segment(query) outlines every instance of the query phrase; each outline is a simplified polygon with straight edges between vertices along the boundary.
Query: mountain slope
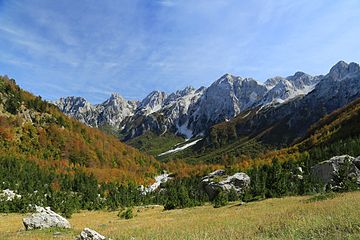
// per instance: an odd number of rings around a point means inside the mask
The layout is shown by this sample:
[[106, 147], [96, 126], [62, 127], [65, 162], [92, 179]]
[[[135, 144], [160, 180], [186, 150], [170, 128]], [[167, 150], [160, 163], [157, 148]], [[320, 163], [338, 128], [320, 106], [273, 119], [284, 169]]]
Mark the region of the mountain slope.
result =
[[305, 137], [299, 141], [296, 145], [302, 150], [307, 150], [319, 146], [325, 146], [332, 143], [354, 137], [360, 136], [360, 98], [355, 100], [346, 106], [342, 108], [337, 110], [326, 116], [316, 123], [309, 129]]
[[360, 69], [358, 64], [354, 63], [347, 64], [343, 62], [338, 62], [330, 71], [316, 86], [313, 91], [304, 96], [300, 96], [284, 104], [272, 106], [272, 105], [255, 108], [239, 115], [232, 121], [214, 126], [211, 130], [206, 140], [208, 145], [226, 144], [235, 138], [243, 136], [253, 137], [265, 143], [275, 145], [289, 145], [305, 135], [309, 127], [326, 115], [344, 106], [360, 96]]
[[[81, 123], [66, 116], [62, 113], [53, 105], [42, 101], [40, 97], [36, 97], [29, 93], [20, 89], [16, 84], [14, 80], [10, 80], [6, 77], [0, 77], [0, 152], [4, 155], [19, 155], [35, 161], [41, 165], [56, 167], [61, 171], [75, 167], [84, 169], [89, 172], [93, 173], [102, 180], [114, 180], [122, 182], [130, 181], [143, 182], [147, 176], [157, 173], [158, 162], [152, 157], [141, 153], [137, 150], [122, 143], [113, 136], [109, 136], [97, 129], [88, 127]], [[84, 108], [91, 109], [84, 103]]]
[[[342, 107], [351, 109], [360, 95], [360, 74], [359, 65], [354, 63], [347, 64], [343, 62], [339, 62], [330, 71], [326, 76], [322, 77], [320, 82], [316, 86], [313, 91], [304, 96], [299, 96], [283, 104], [273, 103], [252, 108], [242, 112], [232, 120], [218, 124], [211, 127], [208, 134], [197, 144], [191, 148], [179, 153], [168, 156], [162, 160], [168, 160], [180, 158], [192, 162], [200, 161], [221, 163], [228, 162], [232, 162], [255, 157], [268, 151], [269, 148], [279, 148], [292, 146], [303, 139], [321, 126], [331, 123], [325, 123], [332, 118], [336, 127], [330, 131], [328, 127], [325, 136], [317, 134], [300, 146], [300, 149], [306, 149], [306, 145], [315, 141], [327, 143], [331, 143], [331, 141], [324, 141], [327, 137], [333, 141], [340, 140], [347, 137], [352, 133], [356, 135], [359, 130], [353, 130], [360, 127], [358, 120], [356, 111], [345, 110], [341, 110]], [[341, 121], [350, 117], [349, 122], [341, 123], [341, 125], [336, 125], [336, 121]], [[344, 116], [336, 114], [338, 112], [345, 111]], [[346, 105], [355, 100], [355, 102], [346, 107]], [[275, 85], [282, 80], [279, 78]], [[312, 143], [311, 148], [316, 146]]]

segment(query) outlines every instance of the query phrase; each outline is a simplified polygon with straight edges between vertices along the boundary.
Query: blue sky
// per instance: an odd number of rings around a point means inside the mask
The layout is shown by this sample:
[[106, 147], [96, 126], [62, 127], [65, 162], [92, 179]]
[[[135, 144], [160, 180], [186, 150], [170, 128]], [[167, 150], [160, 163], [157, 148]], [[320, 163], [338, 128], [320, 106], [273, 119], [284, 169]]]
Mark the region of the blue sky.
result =
[[113, 92], [117, 92], [128, 99], [141, 99], [154, 89], [170, 92], [191, 85], [195, 87], [207, 86], [225, 73], [256, 78], [260, 83], [273, 76], [288, 76], [299, 70], [312, 74], [320, 74], [327, 73], [330, 67], [340, 60], [360, 62], [360, 49], [359, 45], [360, 33], [360, 0], [298, 0], [250, 0], [246, 1], [236, 0], [87, 0], [83, 1], [65, 0], [54, 1], [42, 0], [0, 0], [0, 74], [15, 78], [21, 87], [50, 100], [69, 95], [82, 96], [94, 103], [102, 102]]

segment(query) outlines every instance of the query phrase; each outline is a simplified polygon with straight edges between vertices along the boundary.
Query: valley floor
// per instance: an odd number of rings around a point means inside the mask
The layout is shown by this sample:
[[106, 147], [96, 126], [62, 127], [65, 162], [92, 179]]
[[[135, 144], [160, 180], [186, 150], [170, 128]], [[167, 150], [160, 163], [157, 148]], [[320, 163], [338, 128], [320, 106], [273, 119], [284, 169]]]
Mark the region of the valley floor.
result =
[[222, 208], [215, 209], [209, 205], [197, 208], [168, 211], [163, 211], [161, 206], [145, 208], [136, 208], [134, 212], [136, 216], [129, 220], [123, 220], [117, 217], [117, 212], [105, 212], [101, 211], [89, 212], [85, 211], [74, 214], [70, 220], [73, 230], [47, 230], [25, 231], [22, 222], [23, 214], [0, 214], [0, 239], [73, 239], [85, 226], [93, 229], [106, 236], [116, 239], [215, 239], [360, 239], [360, 192], [349, 193], [336, 195], [335, 198], [318, 201], [307, 201], [312, 197], [291, 197], [272, 199], [240, 205], [234, 203]]

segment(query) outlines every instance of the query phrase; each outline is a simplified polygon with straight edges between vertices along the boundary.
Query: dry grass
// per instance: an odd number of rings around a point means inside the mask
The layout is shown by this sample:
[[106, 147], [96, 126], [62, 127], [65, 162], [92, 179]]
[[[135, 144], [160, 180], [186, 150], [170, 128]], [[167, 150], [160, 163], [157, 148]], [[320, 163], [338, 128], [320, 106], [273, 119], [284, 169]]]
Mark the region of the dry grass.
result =
[[[24, 215], [18, 214], [0, 215], [0, 239], [73, 239], [84, 227], [88, 227], [114, 239], [247, 239], [360, 239], [360, 192], [338, 195], [334, 198], [316, 202], [306, 201], [310, 197], [292, 197], [277, 199], [271, 199], [260, 202], [255, 202], [240, 206], [233, 204], [216, 210], [210, 206], [199, 207], [195, 208], [169, 211], [162, 211], [161, 207], [135, 209], [135, 218], [128, 220], [123, 220], [117, 217], [117, 212], [83, 212], [74, 214], [70, 221], [74, 228], [68, 231], [58, 230], [46, 230], [24, 231], [21, 220]], [[55, 232], [61, 232], [61, 235], [54, 235]]]

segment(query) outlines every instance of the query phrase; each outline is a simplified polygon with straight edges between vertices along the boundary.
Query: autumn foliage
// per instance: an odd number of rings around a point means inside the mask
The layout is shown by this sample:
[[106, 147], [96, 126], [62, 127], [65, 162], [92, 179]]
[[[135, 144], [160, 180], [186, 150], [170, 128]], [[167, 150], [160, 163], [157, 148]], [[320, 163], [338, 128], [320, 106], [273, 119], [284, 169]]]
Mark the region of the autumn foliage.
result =
[[49, 166], [58, 168], [59, 171], [69, 171], [73, 168], [80, 168], [97, 176], [100, 180], [105, 181], [113, 180], [121, 182], [129, 181], [138, 183], [142, 183], [151, 177], [159, 171], [160, 165], [152, 156], [141, 153], [136, 149], [120, 142], [116, 137], [108, 135], [97, 129], [89, 127], [66, 116], [58, 110], [56, 106], [46, 102], [35, 96], [19, 88], [16, 84], [14, 80], [10, 80], [6, 77], [0, 77], [0, 153], [3, 155], [16, 155], [23, 156], [36, 162], [42, 166]]

